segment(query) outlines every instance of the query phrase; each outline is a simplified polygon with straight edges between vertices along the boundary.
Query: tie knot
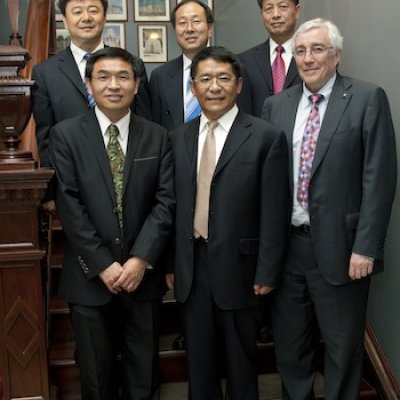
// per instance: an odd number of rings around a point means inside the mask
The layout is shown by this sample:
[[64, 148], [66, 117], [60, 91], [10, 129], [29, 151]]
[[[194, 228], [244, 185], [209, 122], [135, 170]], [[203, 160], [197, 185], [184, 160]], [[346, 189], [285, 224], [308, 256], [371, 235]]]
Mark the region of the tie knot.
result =
[[91, 58], [92, 53], [88, 53], [84, 54], [83, 58], [85, 61], [89, 60], [90, 56]]
[[110, 124], [108, 128], [108, 132], [110, 136], [110, 140], [112, 138], [116, 138], [119, 134], [119, 130], [117, 126], [113, 124]]
[[320, 94], [313, 94], [309, 96], [309, 99], [311, 103], [313, 106], [317, 105], [323, 100], [324, 96]]
[[282, 45], [278, 45], [275, 50], [278, 55], [280, 55], [285, 52], [285, 50], [283, 46]]
[[214, 130], [217, 126], [218, 125], [218, 121], [216, 120], [209, 120], [208, 123], [208, 127], [209, 131], [214, 131]]

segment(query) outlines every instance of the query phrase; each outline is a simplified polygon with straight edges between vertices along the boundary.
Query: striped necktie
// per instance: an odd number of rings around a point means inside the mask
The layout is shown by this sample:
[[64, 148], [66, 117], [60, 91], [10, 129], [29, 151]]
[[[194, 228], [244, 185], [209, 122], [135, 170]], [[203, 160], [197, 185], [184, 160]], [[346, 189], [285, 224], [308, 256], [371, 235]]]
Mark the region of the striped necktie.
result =
[[187, 122], [199, 116], [201, 112], [201, 107], [198, 102], [197, 98], [192, 94], [190, 87], [190, 84], [191, 78], [189, 73], [188, 79], [186, 83], [185, 103], [184, 112], [184, 122]]
[[[90, 109], [94, 108], [96, 104], [96, 102], [93, 96], [88, 90], [86, 83], [85, 84], [85, 89], [87, 94], [88, 104], [88, 105]], [[83, 58], [86, 62], [91, 56], [91, 53], [86, 53], [83, 57]]]
[[276, 56], [274, 60], [272, 65], [273, 87], [274, 94], [280, 93], [283, 90], [286, 77], [286, 72], [285, 63], [282, 57], [282, 54], [285, 50], [283, 46], [280, 45], [276, 47]]

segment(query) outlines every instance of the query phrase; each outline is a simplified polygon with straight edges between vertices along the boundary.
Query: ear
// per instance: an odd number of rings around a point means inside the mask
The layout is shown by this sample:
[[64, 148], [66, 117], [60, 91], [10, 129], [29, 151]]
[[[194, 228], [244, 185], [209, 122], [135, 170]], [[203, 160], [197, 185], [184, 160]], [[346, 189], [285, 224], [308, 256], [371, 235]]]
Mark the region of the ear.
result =
[[190, 88], [192, 93], [196, 98], [197, 96], [196, 91], [196, 87], [194, 82], [193, 81], [192, 79], [190, 82]]
[[93, 96], [93, 92], [91, 84], [91, 80], [89, 78], [85, 78], [85, 84], [89, 93]]
[[140, 81], [140, 77], [136, 77], [135, 79], [135, 83], [134, 94], [136, 95], [139, 89]]
[[243, 87], [243, 78], [241, 77], [240, 76], [237, 80], [237, 85], [238, 83], [237, 90], [237, 94], [238, 96], [241, 92]]

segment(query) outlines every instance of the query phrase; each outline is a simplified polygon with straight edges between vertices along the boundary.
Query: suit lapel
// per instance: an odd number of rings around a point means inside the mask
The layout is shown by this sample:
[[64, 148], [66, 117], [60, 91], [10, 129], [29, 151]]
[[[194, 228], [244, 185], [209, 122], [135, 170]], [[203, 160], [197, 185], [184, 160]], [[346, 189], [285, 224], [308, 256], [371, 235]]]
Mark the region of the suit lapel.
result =
[[165, 87], [166, 89], [164, 94], [167, 99], [167, 103], [169, 107], [169, 112], [173, 121], [175, 127], [183, 123], [184, 119], [183, 88], [182, 89], [183, 77], [183, 57], [181, 56], [172, 63], [166, 77], [165, 82]]
[[68, 48], [58, 56], [59, 60], [59, 68], [64, 74], [79, 91], [86, 99], [87, 97], [86, 89], [83, 82], [74, 58], [70, 49]]
[[197, 162], [198, 142], [198, 138], [200, 121], [200, 117], [198, 117], [188, 123], [184, 127], [184, 138], [186, 150], [190, 164], [191, 176], [194, 183], [196, 181], [197, 171]]
[[293, 85], [294, 80], [298, 77], [297, 67], [295, 61], [293, 57], [292, 58], [291, 63], [290, 63], [286, 77], [284, 85], [284, 88], [287, 88]]
[[336, 81], [332, 91], [324, 118], [321, 127], [316, 150], [313, 162], [311, 178], [315, 173], [323, 158], [336, 131], [343, 114], [347, 107], [351, 99], [352, 95], [349, 91], [351, 84], [349, 83], [346, 84], [343, 78], [339, 75], [337, 75]]
[[241, 146], [251, 134], [251, 128], [252, 124], [250, 120], [243, 114], [239, 112], [234, 122], [228, 135], [221, 154], [216, 166], [214, 176], [217, 176]]
[[[82, 124], [83, 130], [90, 144], [89, 148], [95, 155], [98, 161], [98, 166], [102, 174], [108, 191], [113, 202], [115, 202], [114, 188], [113, 184], [111, 171], [106, 149], [105, 150], [104, 140], [96, 117], [94, 111], [90, 111], [84, 119]], [[96, 168], [95, 166], [92, 167]]]
[[257, 51], [255, 54], [255, 62], [259, 70], [262, 77], [265, 81], [268, 87], [268, 93], [272, 90], [273, 86], [272, 79], [272, 72], [270, 67], [271, 63], [270, 58], [270, 48], [269, 39], [267, 41], [258, 47], [257, 46]]

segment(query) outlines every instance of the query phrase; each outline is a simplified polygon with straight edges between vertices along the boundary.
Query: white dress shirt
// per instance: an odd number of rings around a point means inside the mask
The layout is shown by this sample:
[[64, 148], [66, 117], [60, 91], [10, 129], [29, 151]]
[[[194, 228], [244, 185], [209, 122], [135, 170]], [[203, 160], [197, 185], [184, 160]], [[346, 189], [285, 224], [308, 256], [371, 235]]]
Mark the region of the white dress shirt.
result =
[[[76, 46], [72, 41], [70, 47], [70, 48], [75, 61], [80, 73], [82, 80], [85, 81], [85, 71], [87, 62], [88, 61], [84, 59], [84, 55], [88, 52]], [[104, 48], [104, 43], [102, 42], [93, 50], [92, 54], [96, 51]]]

